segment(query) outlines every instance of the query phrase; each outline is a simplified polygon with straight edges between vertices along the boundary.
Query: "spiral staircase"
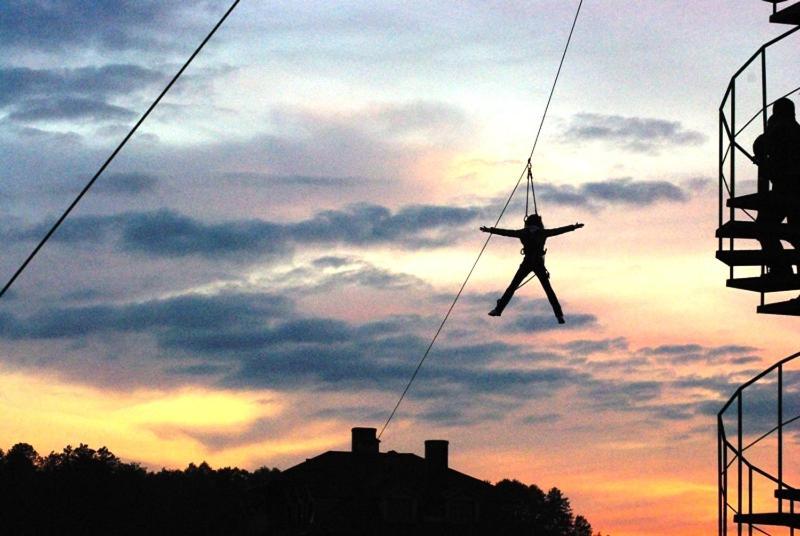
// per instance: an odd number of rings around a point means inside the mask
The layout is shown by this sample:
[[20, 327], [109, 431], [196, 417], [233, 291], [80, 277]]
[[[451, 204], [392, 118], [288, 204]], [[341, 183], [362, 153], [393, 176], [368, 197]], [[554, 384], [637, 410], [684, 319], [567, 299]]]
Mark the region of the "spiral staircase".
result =
[[[768, 58], [776, 46], [789, 44], [792, 55], [797, 56], [800, 21], [800, 2], [783, 5], [786, 0], [763, 0], [772, 4], [771, 22], [791, 25], [790, 29], [761, 46], [731, 78], [719, 111], [719, 201], [716, 257], [730, 268], [727, 287], [755, 292], [761, 295], [757, 313], [800, 316], [800, 296], [766, 303], [765, 296], [800, 290], [800, 274], [770, 274], [769, 265], [792, 265], [800, 267], [800, 251], [793, 249], [765, 251], [758, 246], [742, 249], [742, 242], [752, 244], [760, 239], [785, 240], [800, 239], [800, 227], [784, 223], [769, 225], [759, 222], [756, 212], [800, 206], [800, 200], [771, 193], [766, 178], [740, 180], [737, 190], [737, 177], [753, 175], [753, 157], [746, 148], [755, 135], [766, 129], [769, 110], [775, 100], [800, 92], [800, 88], [775, 92], [770, 102]], [[718, 532], [720, 536], [749, 534], [794, 534], [800, 527], [800, 467], [786, 461], [800, 459], [800, 426], [792, 426], [800, 417], [800, 358], [798, 353], [783, 359], [740, 386], [718, 413]], [[741, 117], [742, 101], [753, 100], [752, 81], [758, 79], [759, 93], [757, 110], [753, 115]], [[751, 274], [741, 275], [742, 270], [750, 270]], [[753, 77], [753, 69], [761, 76]]]
[[740, 386], [718, 413], [718, 483], [719, 535], [735, 534], [740, 536], [744, 533], [777, 534], [774, 528], [783, 528], [793, 534], [795, 529], [800, 529], [800, 473], [793, 467], [785, 467], [784, 460], [793, 453], [800, 427], [791, 425], [800, 419], [800, 360], [794, 363], [800, 352], [780, 361]]
[[[758, 245], [758, 239], [800, 240], [800, 226], [785, 223], [766, 225], [758, 221], [757, 212], [766, 209], [779, 209], [784, 206], [800, 207], [800, 200], [770, 193], [767, 179], [747, 180], [756, 168], [748, 149], [755, 135], [765, 130], [770, 107], [778, 98], [791, 96], [800, 91], [800, 86], [788, 91], [780, 91], [769, 101], [768, 56], [777, 45], [798, 47], [800, 24], [800, 1], [778, 11], [777, 6], [786, 0], [766, 0], [773, 4], [772, 22], [791, 25], [792, 28], [761, 46], [732, 76], [719, 109], [719, 201], [716, 257], [730, 268], [727, 287], [760, 293], [759, 313], [800, 316], [800, 297], [767, 303], [764, 295], [800, 290], [800, 275], [778, 275], [769, 272], [768, 266], [772, 264], [794, 265], [800, 267], [800, 251], [794, 249], [770, 251], [755, 248], [741, 249], [742, 242]], [[756, 112], [742, 118], [743, 108], [758, 102]], [[740, 269], [761, 270], [743, 277]], [[759, 79], [759, 90], [753, 92], [753, 79]], [[736, 181], [744, 174], [745, 180]]]

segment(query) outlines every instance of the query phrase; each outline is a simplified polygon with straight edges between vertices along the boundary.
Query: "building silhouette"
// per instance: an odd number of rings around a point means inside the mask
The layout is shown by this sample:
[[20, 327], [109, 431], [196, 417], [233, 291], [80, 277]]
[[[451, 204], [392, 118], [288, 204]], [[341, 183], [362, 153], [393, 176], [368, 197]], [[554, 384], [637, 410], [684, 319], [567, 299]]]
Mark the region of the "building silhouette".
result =
[[350, 451], [328, 451], [286, 470], [260, 494], [266, 504], [264, 533], [275, 536], [292, 535], [384, 535], [389, 536], [412, 535], [474, 535], [491, 534], [497, 515], [494, 487], [490, 484], [450, 468], [448, 458], [448, 442], [444, 440], [426, 440], [424, 446], [424, 458], [412, 453], [380, 452], [375, 428], [352, 428], [352, 447]]

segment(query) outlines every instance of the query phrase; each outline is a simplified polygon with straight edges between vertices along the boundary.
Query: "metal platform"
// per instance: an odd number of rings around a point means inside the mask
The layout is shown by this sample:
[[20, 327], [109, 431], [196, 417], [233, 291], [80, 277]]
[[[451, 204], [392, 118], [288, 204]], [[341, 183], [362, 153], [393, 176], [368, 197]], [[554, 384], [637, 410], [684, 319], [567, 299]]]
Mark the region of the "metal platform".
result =
[[728, 266], [756, 266], [779, 265], [800, 265], [800, 251], [792, 249], [786, 249], [775, 251], [753, 250], [724, 250], [716, 252], [716, 258]]
[[786, 277], [773, 277], [765, 274], [765, 276], [728, 279], [726, 283], [726, 287], [762, 293], [777, 292], [800, 290], [800, 276], [794, 275]]
[[787, 224], [768, 225], [751, 221], [728, 221], [718, 228], [716, 232], [716, 238], [723, 238], [755, 239], [764, 238], [776, 238], [786, 240], [800, 239], [800, 228]]
[[756, 193], [729, 198], [726, 202], [726, 207], [758, 211], [762, 209], [795, 209], [800, 206], [800, 197], [784, 194], [776, 194], [772, 192], [762, 194]]
[[780, 526], [794, 528], [800, 528], [800, 514], [790, 513], [786, 512], [780, 513], [764, 513], [738, 514], [734, 515], [734, 522], [742, 524], [757, 525], [763, 525]]
[[798, 2], [775, 12], [770, 18], [770, 22], [774, 23], [794, 25], [800, 25], [800, 2]]
[[795, 501], [800, 501], [800, 490], [796, 489], [784, 488], [785, 489], [775, 490], [774, 497], [776, 498]]
[[[757, 307], [757, 312], [761, 314], [770, 314], [788, 316], [800, 316], [800, 299], [793, 299], [788, 301], [776, 302], [762, 305]], [[785, 493], [789, 494], [793, 493], [796, 498], [791, 500], [800, 500], [800, 492], [797, 490], [781, 490], [780, 492], [776, 491], [776, 498], [778, 493]], [[782, 497], [786, 499], [790, 497]]]

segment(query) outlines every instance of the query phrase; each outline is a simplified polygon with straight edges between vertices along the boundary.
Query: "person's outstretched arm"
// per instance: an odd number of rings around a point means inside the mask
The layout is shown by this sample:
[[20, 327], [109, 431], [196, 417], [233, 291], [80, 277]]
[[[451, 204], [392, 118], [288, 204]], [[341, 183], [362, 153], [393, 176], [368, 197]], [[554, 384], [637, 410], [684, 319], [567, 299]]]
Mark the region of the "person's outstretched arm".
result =
[[570, 232], [583, 227], [585, 225], [581, 223], [577, 223], [575, 224], [556, 228], [548, 229], [544, 230], [546, 236], [551, 237], [549, 236], [554, 236]]
[[492, 227], [481, 226], [480, 229], [482, 232], [486, 232], [503, 236], [514, 237], [518, 238], [521, 237], [522, 230], [515, 230]]

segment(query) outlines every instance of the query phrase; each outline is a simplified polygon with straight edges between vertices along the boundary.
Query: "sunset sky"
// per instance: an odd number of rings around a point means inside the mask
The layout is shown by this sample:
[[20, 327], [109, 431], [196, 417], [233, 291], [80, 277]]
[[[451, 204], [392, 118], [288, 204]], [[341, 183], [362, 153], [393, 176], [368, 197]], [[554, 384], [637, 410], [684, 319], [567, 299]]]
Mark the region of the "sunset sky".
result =
[[[43, 454], [83, 442], [156, 470], [206, 460], [214, 466], [287, 468], [325, 450], [348, 450], [351, 426], [382, 426], [483, 243], [478, 226], [492, 224], [525, 164], [578, 0], [423, 2], [243, 2], [0, 304], [0, 447], [25, 440]], [[549, 240], [547, 262], [568, 322], [559, 327], [536, 280], [520, 291], [500, 319], [487, 316], [520, 262], [518, 240], [494, 237], [430, 357], [382, 440], [381, 450], [422, 453], [425, 438], [449, 439], [452, 467], [485, 480], [513, 479], [562, 489], [595, 529], [618, 536], [710, 534], [715, 528], [716, 411], [740, 383], [796, 349], [797, 319], [756, 315], [757, 295], [725, 289], [726, 267], [715, 260], [717, 109], [730, 75], [765, 41], [785, 29], [768, 24], [769, 4], [755, 0], [586, 0], [533, 164], [540, 209], [549, 227], [584, 222], [584, 229]], [[10, 1], [0, 11], [0, 233], [4, 243], [0, 275], [5, 282], [229, 5], [221, 0]], [[779, 58], [796, 56], [796, 39], [769, 64], [779, 92], [798, 84]], [[521, 227], [525, 192], [513, 202], [501, 226]], [[742, 99], [757, 104], [758, 75], [745, 77]]]

